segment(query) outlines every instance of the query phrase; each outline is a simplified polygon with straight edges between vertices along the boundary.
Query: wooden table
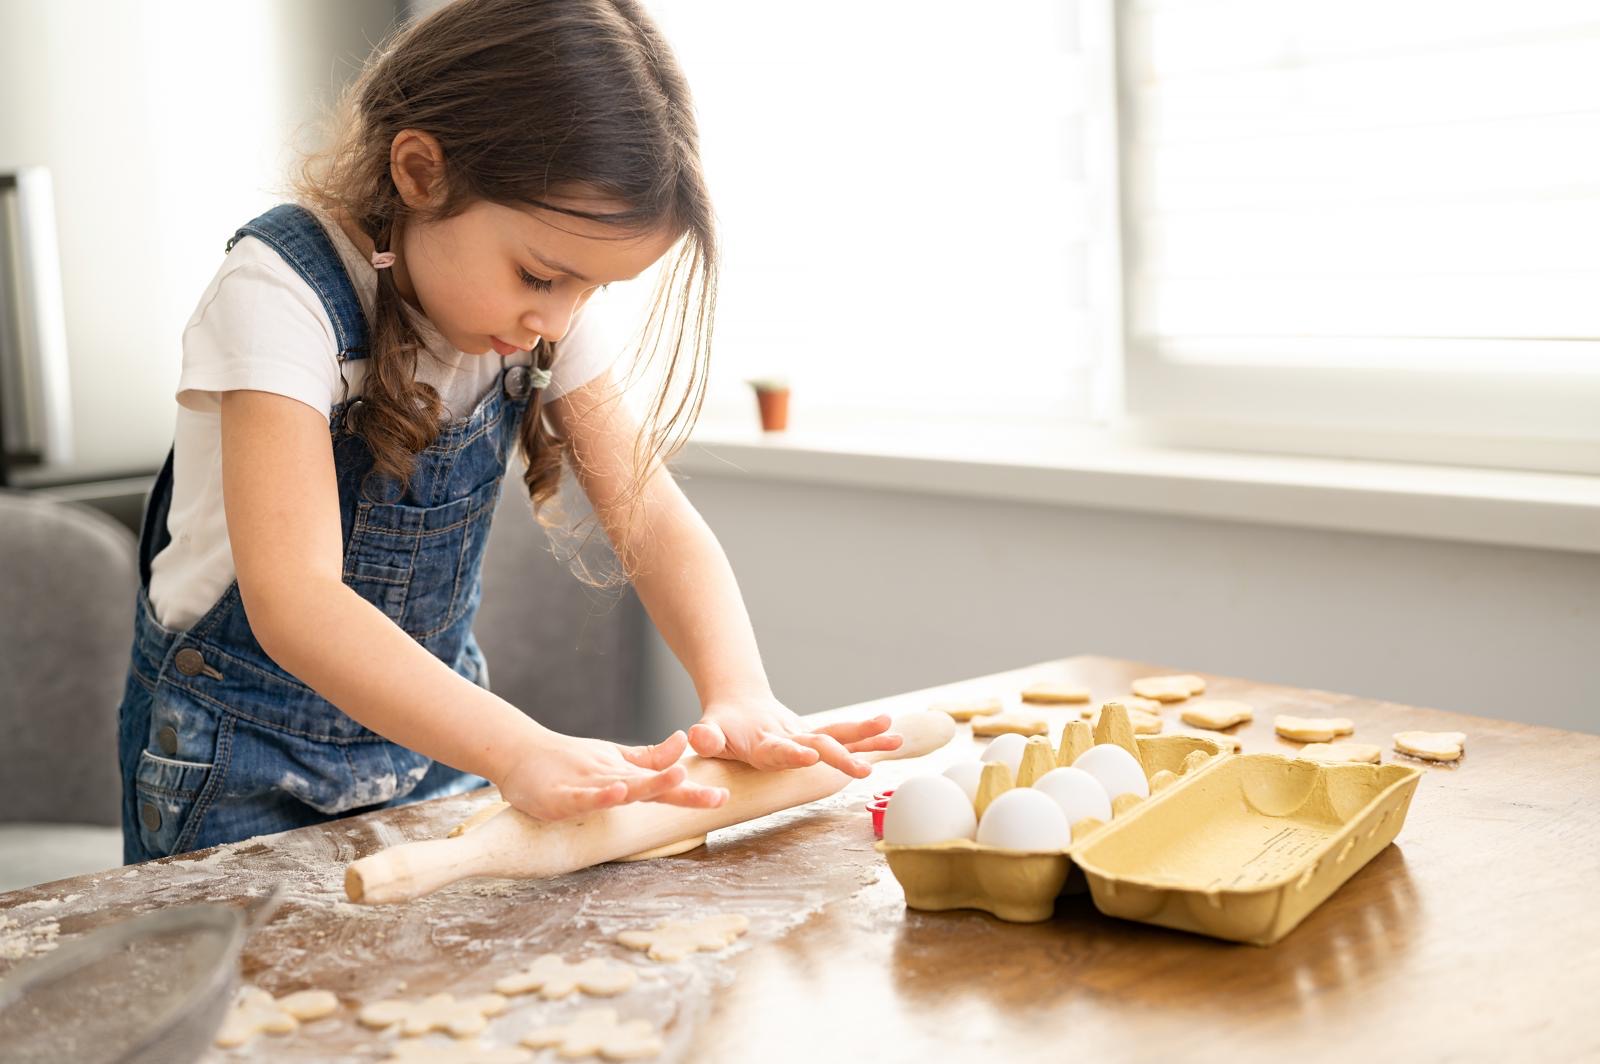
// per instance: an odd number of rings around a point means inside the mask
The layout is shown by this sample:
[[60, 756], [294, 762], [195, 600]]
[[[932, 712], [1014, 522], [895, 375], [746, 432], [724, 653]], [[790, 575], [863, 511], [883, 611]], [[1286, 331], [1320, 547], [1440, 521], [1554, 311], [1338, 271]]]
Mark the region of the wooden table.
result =
[[[610, 954], [638, 965], [645, 978], [616, 1007], [665, 1025], [666, 1059], [700, 1062], [1002, 1060], [1498, 1060], [1600, 1060], [1600, 1023], [1591, 1015], [1600, 977], [1600, 737], [1211, 675], [1208, 695], [1252, 702], [1257, 720], [1238, 732], [1247, 752], [1294, 749], [1271, 732], [1275, 713], [1350, 716], [1360, 739], [1384, 745], [1398, 729], [1461, 730], [1469, 736], [1465, 760], [1425, 772], [1401, 836], [1281, 943], [1263, 950], [1101, 917], [1085, 896], [1063, 898], [1051, 923], [1013, 926], [977, 912], [912, 912], [873, 844], [862, 802], [870, 792], [974, 754], [967, 728], [948, 749], [918, 762], [891, 763], [832, 799], [714, 834], [707, 849], [654, 863], [607, 865], [547, 882], [476, 881], [455, 886], [409, 906], [367, 908], [342, 900], [343, 865], [388, 843], [438, 835], [486, 801], [485, 795], [439, 800], [0, 896], [0, 915], [17, 921], [2, 942], [47, 942], [51, 922], [63, 938], [138, 912], [194, 900], [233, 901], [281, 882], [288, 896], [277, 916], [249, 940], [242, 963], [245, 979], [278, 993], [315, 986], [337, 991], [346, 1007], [336, 1016], [212, 1059], [381, 1059], [386, 1037], [355, 1025], [353, 1006], [391, 996], [478, 992], [543, 951]], [[1109, 700], [1140, 675], [1192, 670], [1080, 656], [837, 711], [846, 714], [923, 709], [933, 696], [1013, 692], [1026, 681], [1049, 678], [1082, 682]], [[734, 950], [662, 966], [608, 943], [617, 930], [719, 911], [748, 914], [753, 928]], [[533, 995], [493, 1022], [485, 1042], [500, 1045], [595, 1001], [546, 1002]], [[17, 962], [0, 956], [0, 976]]]

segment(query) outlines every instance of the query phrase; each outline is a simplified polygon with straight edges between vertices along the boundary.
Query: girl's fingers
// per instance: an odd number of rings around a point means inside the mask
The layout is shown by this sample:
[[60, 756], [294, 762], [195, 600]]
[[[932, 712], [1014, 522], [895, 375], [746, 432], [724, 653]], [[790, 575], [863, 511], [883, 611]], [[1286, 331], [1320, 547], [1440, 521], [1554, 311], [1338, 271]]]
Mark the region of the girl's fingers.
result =
[[666, 769], [678, 761], [688, 744], [688, 739], [681, 730], [675, 732], [661, 743], [651, 746], [619, 747], [623, 757], [631, 763], [640, 767], [653, 770]]
[[576, 787], [568, 789], [561, 804], [557, 819], [596, 811], [620, 804], [626, 800], [627, 788], [625, 783], [619, 780], [601, 787]]
[[882, 734], [846, 744], [846, 749], [853, 753], [895, 750], [905, 743], [903, 737], [897, 734]]
[[682, 764], [675, 764], [661, 771], [652, 773], [642, 773], [629, 777], [622, 781], [626, 787], [624, 801], [630, 802], [654, 800], [660, 795], [684, 784], [687, 778], [687, 770]]
[[691, 783], [686, 783], [649, 800], [659, 803], [683, 807], [708, 809], [720, 807], [729, 799], [729, 793], [726, 788], [708, 787]]
[[703, 757], [716, 757], [722, 755], [727, 745], [726, 737], [718, 725], [702, 721], [692, 726], [688, 734], [687, 741], [697, 754]]
[[879, 715], [868, 720], [839, 722], [822, 726], [813, 730], [812, 734], [828, 735], [844, 744], [854, 743], [883, 733], [892, 725], [892, 719], [886, 715]]
[[796, 740], [801, 737], [769, 733], [751, 751], [748, 760], [753, 767], [764, 770], [776, 770], [805, 767], [817, 763], [820, 752]]
[[821, 760], [852, 777], [863, 778], [870, 774], [871, 770], [870, 766], [855, 759], [846, 748], [830, 735], [815, 733], [803, 733], [792, 737], [795, 742], [810, 747], [820, 756]]

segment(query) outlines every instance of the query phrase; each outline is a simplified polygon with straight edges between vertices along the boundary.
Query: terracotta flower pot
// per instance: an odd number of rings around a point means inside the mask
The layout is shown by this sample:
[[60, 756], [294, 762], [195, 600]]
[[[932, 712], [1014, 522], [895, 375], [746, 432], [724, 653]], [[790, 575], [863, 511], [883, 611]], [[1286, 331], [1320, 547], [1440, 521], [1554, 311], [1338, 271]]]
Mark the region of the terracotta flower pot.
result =
[[785, 430], [787, 426], [790, 391], [786, 388], [781, 390], [775, 389], [757, 389], [756, 393], [763, 431], [776, 432]]

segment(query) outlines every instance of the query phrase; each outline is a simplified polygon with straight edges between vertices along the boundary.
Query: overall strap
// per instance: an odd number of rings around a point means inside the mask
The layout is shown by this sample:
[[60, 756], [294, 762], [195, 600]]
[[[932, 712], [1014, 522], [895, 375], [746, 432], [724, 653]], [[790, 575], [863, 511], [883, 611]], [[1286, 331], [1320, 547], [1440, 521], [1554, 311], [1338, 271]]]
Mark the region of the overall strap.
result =
[[[339, 361], [367, 357], [367, 322], [358, 297], [340, 257], [322, 226], [310, 212], [295, 204], [280, 204], [240, 228], [226, 244], [227, 252], [247, 234], [267, 243], [304, 279], [321, 300], [335, 331]], [[170, 510], [175, 450], [171, 449], [146, 501], [141, 522], [139, 564], [141, 585], [148, 589], [152, 561], [171, 541], [166, 519]]]
[[308, 210], [296, 204], [280, 204], [238, 229], [227, 245], [228, 252], [244, 235], [252, 236], [267, 243], [294, 269], [319, 297], [334, 327], [339, 360], [366, 358], [367, 354], [367, 322], [360, 301], [341, 259], [324, 228]]
[[139, 572], [141, 587], [148, 590], [150, 582], [152, 560], [170, 543], [167, 519], [170, 508], [173, 474], [174, 448], [170, 448], [165, 461], [144, 503], [139, 544]]

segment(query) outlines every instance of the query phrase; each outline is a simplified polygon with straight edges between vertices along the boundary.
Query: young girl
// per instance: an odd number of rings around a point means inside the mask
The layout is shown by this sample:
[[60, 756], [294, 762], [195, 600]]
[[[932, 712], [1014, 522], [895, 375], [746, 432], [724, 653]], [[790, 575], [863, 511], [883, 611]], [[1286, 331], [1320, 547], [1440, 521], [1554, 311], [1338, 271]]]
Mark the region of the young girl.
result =
[[[454, 793], [492, 781], [507, 801], [533, 816], [555, 819], [638, 799], [713, 808], [727, 793], [686, 780], [684, 749], [776, 770], [825, 761], [859, 778], [868, 770], [852, 753], [898, 746], [882, 717], [809, 731], [772, 696], [732, 572], [718, 544], [660, 463], [697, 412], [708, 357], [716, 246], [688, 90], [664, 39], [634, 0], [458, 0], [404, 31], [375, 56], [349, 94], [333, 150], [307, 165], [298, 203], [279, 206], [239, 229], [186, 331], [174, 447], [146, 506], [133, 654], [119, 719], [126, 860], [131, 862], [314, 823], [378, 806]], [[470, 630], [480, 597], [479, 564], [509, 454], [526, 456], [525, 485], [536, 511], [554, 496], [564, 464], [571, 467], [652, 619], [692, 676], [704, 708], [700, 722], [653, 747], [629, 747], [551, 732], [485, 688], [486, 666]], [[671, 344], [667, 381], [688, 379], [684, 401], [657, 394], [642, 426], [621, 399], [589, 300], [608, 283], [634, 277], [669, 254], [646, 336]]]

